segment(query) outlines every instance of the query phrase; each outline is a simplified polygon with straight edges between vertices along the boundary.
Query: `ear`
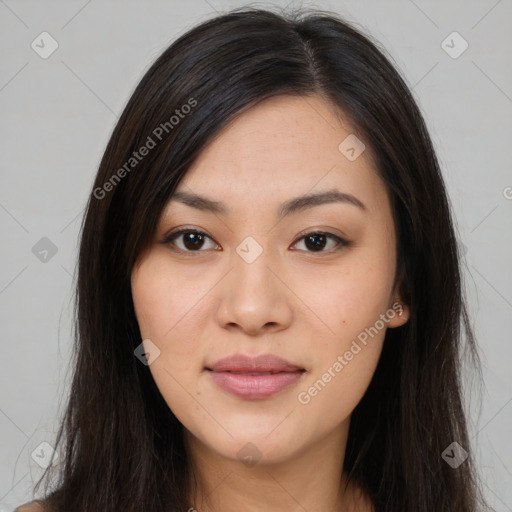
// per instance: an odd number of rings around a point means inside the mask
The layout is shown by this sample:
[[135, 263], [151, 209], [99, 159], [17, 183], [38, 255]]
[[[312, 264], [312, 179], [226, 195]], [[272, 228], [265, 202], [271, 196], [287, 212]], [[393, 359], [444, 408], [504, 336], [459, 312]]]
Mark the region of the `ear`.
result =
[[398, 327], [404, 324], [408, 321], [410, 313], [409, 306], [403, 302], [398, 292], [395, 289], [392, 297], [393, 297], [389, 305], [388, 314], [389, 319], [388, 323], [388, 327], [393, 328]]

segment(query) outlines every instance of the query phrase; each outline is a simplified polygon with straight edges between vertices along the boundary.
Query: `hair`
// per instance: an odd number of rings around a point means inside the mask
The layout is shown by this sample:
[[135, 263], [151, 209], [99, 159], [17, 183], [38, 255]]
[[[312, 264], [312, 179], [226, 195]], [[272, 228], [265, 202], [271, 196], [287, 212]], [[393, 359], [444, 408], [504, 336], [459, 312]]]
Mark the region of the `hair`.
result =
[[[408, 86], [377, 43], [337, 15], [326, 11], [275, 12], [245, 7], [205, 20], [182, 35], [157, 58], [137, 85], [114, 130], [101, 160], [82, 224], [74, 314], [75, 320], [72, 385], [55, 444], [61, 447], [61, 462], [42, 476], [47, 479], [45, 505], [49, 511], [159, 512], [188, 509], [188, 483], [193, 477], [183, 439], [183, 427], [163, 399], [148, 368], [133, 355], [141, 339], [132, 299], [130, 277], [136, 261], [152, 242], [159, 217], [189, 167], [209, 142], [240, 114], [264, 99], [281, 94], [304, 96], [317, 94], [350, 121], [369, 148], [377, 170], [389, 193], [397, 236], [396, 284], [410, 311], [409, 321], [401, 327], [387, 330], [380, 359], [367, 391], [352, 413], [344, 463], [348, 477], [370, 497], [377, 511], [470, 512], [486, 508], [470, 448], [463, 402], [462, 369], [464, 351], [478, 371], [478, 354], [463, 291], [461, 260], [449, 203], [439, 165], [426, 125]], [[454, 440], [471, 453], [456, 470], [444, 461], [441, 454]], [[145, 157], [134, 156], [145, 145]]]

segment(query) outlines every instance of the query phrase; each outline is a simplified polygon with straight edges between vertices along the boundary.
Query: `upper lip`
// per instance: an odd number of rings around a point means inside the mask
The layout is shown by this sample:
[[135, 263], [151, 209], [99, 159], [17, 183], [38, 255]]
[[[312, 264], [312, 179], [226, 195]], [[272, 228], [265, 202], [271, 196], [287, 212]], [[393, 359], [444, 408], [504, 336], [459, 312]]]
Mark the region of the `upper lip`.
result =
[[210, 365], [205, 366], [207, 370], [211, 370], [217, 372], [256, 372], [289, 372], [304, 371], [304, 369], [287, 361], [284, 359], [272, 354], [263, 354], [256, 356], [250, 356], [242, 354], [236, 354], [221, 359]]

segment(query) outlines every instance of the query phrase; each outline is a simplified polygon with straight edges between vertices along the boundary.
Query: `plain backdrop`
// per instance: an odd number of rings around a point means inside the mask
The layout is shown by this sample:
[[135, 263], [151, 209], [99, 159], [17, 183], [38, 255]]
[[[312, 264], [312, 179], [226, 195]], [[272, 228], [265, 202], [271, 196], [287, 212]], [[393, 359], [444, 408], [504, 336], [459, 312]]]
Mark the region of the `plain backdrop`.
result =
[[[46, 1], [0, 0], [0, 163], [0, 223], [2, 236], [0, 275], [1, 346], [0, 371], [0, 511], [11, 512], [15, 506], [32, 498], [31, 488], [42, 472], [41, 464], [51, 445], [69, 382], [69, 364], [72, 339], [72, 299], [79, 227], [91, 184], [112, 129], [129, 96], [147, 68], [174, 39], [204, 19], [247, 3], [216, 0], [158, 1]], [[497, 511], [512, 511], [512, 382], [510, 366], [512, 359], [512, 276], [510, 271], [512, 259], [512, 0], [432, 1], [332, 0], [290, 5], [332, 10], [351, 20], [380, 42], [408, 82], [423, 111], [437, 149], [466, 258], [464, 273], [471, 313], [484, 363], [481, 408], [478, 401], [478, 381], [469, 377], [466, 396], [470, 412], [471, 447], [481, 468], [486, 495]]]

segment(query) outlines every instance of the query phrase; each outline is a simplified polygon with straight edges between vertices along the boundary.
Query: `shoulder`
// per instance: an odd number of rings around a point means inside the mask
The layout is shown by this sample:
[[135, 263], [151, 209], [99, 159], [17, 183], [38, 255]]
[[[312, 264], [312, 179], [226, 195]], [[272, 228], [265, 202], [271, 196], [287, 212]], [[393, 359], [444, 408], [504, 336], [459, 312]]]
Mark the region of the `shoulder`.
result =
[[45, 512], [45, 510], [41, 502], [39, 501], [32, 501], [32, 502], [20, 506], [20, 507], [16, 508], [14, 512]]

